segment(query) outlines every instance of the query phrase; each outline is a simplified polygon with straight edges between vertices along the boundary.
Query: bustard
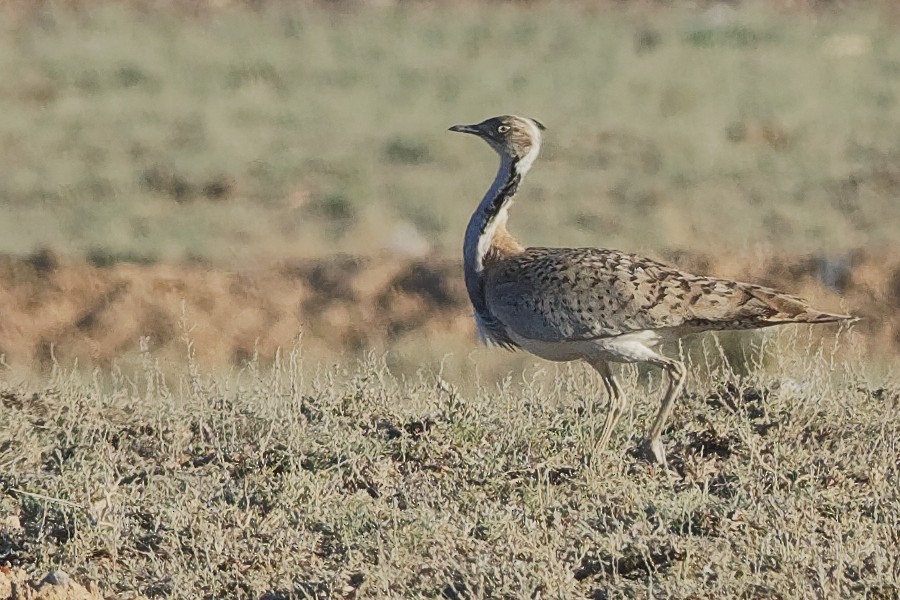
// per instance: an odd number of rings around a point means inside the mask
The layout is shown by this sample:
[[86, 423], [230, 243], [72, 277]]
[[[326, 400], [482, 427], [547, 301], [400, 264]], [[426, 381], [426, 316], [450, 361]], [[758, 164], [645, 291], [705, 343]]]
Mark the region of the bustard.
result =
[[464, 245], [464, 275], [479, 335], [483, 341], [510, 349], [520, 348], [551, 361], [584, 360], [599, 373], [611, 401], [598, 447], [605, 448], [626, 403], [608, 363], [646, 362], [661, 368], [668, 374], [668, 384], [649, 434], [649, 444], [656, 461], [666, 467], [666, 454], [660, 437], [675, 400], [683, 388], [687, 371], [683, 363], [660, 353], [661, 343], [689, 334], [710, 330], [752, 329], [788, 323], [824, 323], [852, 318], [814, 310], [802, 299], [759, 285], [690, 274], [647, 258], [610, 249], [584, 248], [525, 248], [506, 231], [508, 210], [522, 180], [539, 154], [544, 126], [534, 119], [501, 115], [474, 125], [454, 125], [449, 131], [473, 134], [483, 139], [499, 154], [500, 164], [496, 177], [468, 223]]

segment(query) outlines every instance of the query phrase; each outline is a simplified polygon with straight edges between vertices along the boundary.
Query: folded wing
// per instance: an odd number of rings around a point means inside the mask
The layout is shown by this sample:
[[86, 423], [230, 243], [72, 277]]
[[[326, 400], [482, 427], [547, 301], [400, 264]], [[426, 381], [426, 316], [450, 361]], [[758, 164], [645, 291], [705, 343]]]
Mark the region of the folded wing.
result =
[[490, 312], [509, 329], [526, 338], [549, 342], [569, 341], [611, 337], [637, 331], [676, 328], [691, 330], [756, 328], [792, 322], [823, 322], [841, 320], [849, 317], [812, 310], [802, 299], [762, 286], [689, 274], [652, 260], [616, 251], [591, 248], [529, 248], [522, 253], [499, 262], [486, 274], [486, 299]]

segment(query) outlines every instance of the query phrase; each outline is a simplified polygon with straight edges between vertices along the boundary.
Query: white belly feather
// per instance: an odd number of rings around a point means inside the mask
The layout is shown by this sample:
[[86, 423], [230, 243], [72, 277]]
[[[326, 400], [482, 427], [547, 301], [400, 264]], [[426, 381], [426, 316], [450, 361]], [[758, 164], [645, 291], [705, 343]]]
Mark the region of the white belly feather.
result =
[[647, 361], [656, 356], [654, 349], [666, 339], [661, 331], [646, 330], [612, 337], [589, 340], [549, 342], [522, 337], [511, 330], [507, 329], [510, 338], [523, 349], [544, 359], [554, 361], [570, 361], [590, 357], [612, 362], [638, 362]]

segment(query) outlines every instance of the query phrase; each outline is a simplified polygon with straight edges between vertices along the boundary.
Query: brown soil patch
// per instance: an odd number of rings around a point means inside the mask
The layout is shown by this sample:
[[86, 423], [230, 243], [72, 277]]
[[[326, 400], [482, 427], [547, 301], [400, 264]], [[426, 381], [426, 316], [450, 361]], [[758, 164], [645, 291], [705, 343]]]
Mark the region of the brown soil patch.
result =
[[81, 263], [67, 263], [45, 252], [25, 259], [0, 257], [0, 350], [9, 364], [46, 368], [54, 358], [64, 363], [77, 359], [81, 365], [109, 366], [114, 359], [139, 349], [141, 337], [155, 354], [183, 360], [186, 355], [185, 337], [190, 338], [199, 363], [208, 366], [242, 364], [256, 353], [263, 358], [273, 357], [278, 348], [291, 348], [301, 334], [306, 352], [341, 352], [385, 345], [398, 336], [424, 326], [464, 332], [468, 326], [463, 286], [456, 262], [437, 259], [409, 261], [338, 256], [317, 260], [292, 262], [266, 268], [236, 272], [200, 265], [150, 265], [118, 264], [104, 269]]
[[[425, 330], [455, 336], [473, 336], [459, 262], [435, 257], [413, 260], [391, 256], [368, 258], [341, 256], [294, 262], [243, 271], [230, 271], [203, 265], [149, 265], [117, 264], [107, 268], [67, 262], [45, 251], [26, 258], [0, 257], [0, 353], [10, 365], [46, 368], [54, 358], [64, 363], [77, 359], [81, 365], [109, 366], [115, 358], [137, 350], [143, 337], [154, 354], [184, 360], [187, 336], [192, 342], [199, 364], [212, 367], [242, 364], [256, 353], [262, 358], [273, 357], [278, 348], [292, 348], [302, 331], [303, 347], [308, 355], [387, 347], [399, 338]], [[873, 348], [896, 352], [900, 347], [900, 253], [858, 251], [834, 261], [816, 257], [772, 257], [751, 263], [725, 263], [704, 255], [671, 253], [666, 258], [686, 269], [759, 282], [806, 297], [825, 310], [848, 311], [863, 318], [857, 327]]]

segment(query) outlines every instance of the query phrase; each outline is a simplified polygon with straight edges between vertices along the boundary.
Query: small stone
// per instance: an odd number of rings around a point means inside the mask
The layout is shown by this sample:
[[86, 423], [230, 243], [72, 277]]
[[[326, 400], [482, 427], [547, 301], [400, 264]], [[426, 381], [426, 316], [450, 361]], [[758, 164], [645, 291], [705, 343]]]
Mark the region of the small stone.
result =
[[42, 582], [48, 584], [58, 586], [69, 586], [71, 583], [71, 579], [68, 574], [61, 570], [55, 570], [49, 572], [45, 577]]

